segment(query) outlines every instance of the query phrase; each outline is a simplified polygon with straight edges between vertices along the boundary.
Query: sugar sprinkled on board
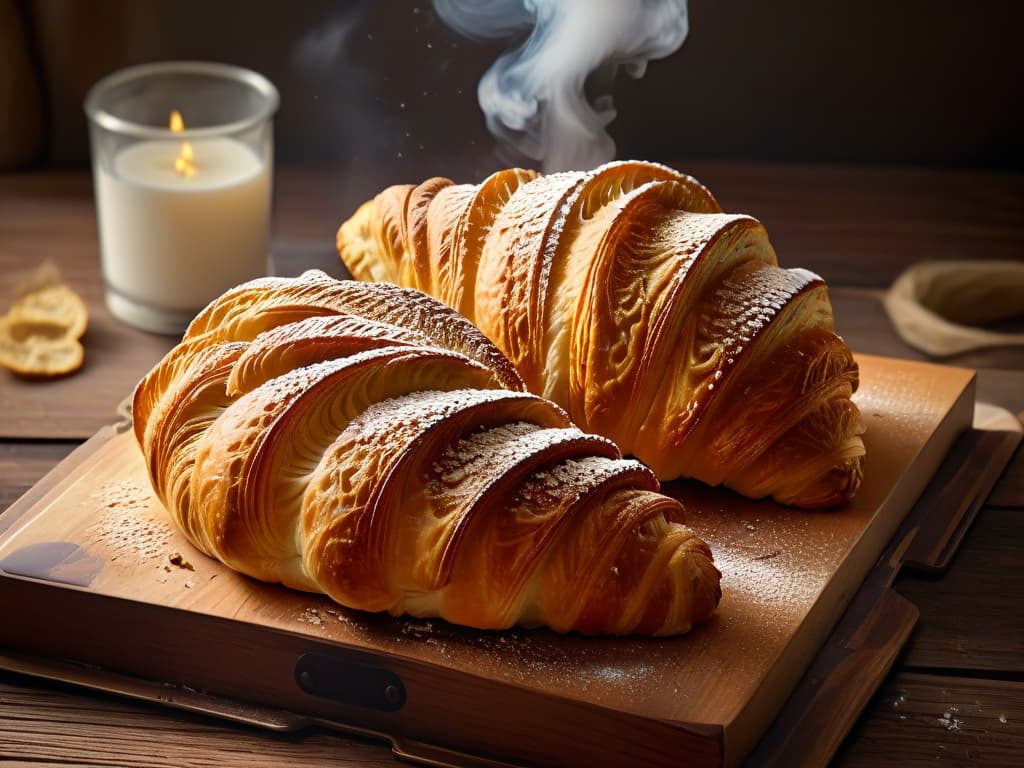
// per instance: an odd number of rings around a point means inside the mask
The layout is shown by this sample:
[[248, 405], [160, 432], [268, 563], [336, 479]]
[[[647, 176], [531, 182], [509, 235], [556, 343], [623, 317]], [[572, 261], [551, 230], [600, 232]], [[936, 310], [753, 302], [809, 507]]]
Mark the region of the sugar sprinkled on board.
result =
[[173, 530], [167, 521], [159, 519], [151, 510], [151, 492], [134, 481], [123, 480], [104, 484], [91, 497], [100, 504], [100, 511], [96, 520], [87, 530], [88, 534], [112, 551], [111, 561], [124, 557], [130, 557], [141, 563], [152, 561], [160, 567], [167, 556], [166, 549], [173, 536]]
[[297, 617], [297, 621], [301, 623], [306, 623], [318, 627], [323, 625], [323, 619], [317, 607], [306, 607], [301, 611]]

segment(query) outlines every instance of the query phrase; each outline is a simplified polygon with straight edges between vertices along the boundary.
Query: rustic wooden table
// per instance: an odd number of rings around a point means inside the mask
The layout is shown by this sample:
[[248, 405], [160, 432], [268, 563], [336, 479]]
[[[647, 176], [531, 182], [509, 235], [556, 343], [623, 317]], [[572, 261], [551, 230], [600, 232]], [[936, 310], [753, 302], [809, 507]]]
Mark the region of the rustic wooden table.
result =
[[[922, 615], [910, 642], [834, 758], [834, 765], [1020, 765], [1024, 757], [1024, 550], [1024, 452], [1019, 450], [980, 512], [947, 573], [935, 578], [901, 576], [896, 589], [919, 607]], [[830, 283], [839, 329], [856, 351], [922, 360], [923, 356], [896, 336], [879, 301], [884, 288], [909, 264], [931, 259], [1024, 259], [1024, 175], [903, 169], [728, 165], [693, 165], [685, 167], [710, 187], [727, 210], [752, 213], [765, 223], [784, 265], [801, 265], [819, 271]], [[103, 307], [91, 181], [84, 171], [42, 171], [0, 176], [0, 300], [7, 302], [21, 273], [49, 259], [85, 299], [91, 312], [84, 369], [67, 379], [31, 383], [0, 372], [0, 513], [99, 427], [114, 421], [116, 408], [135, 383], [175, 340], [136, 331], [115, 321]], [[0, 672], [0, 759], [36, 765], [209, 765], [243, 766], [392, 764], [393, 758], [387, 745], [325, 731], [278, 735]], [[341, 274], [332, 242], [338, 221], [380, 183], [344, 180], [312, 170], [285, 168], [278, 172], [273, 251], [278, 274], [295, 274], [310, 266]], [[1024, 352], [999, 348], [943, 361], [978, 369], [978, 397], [1024, 416]], [[7, 606], [3, 620], [16, 620], [17, 608]]]

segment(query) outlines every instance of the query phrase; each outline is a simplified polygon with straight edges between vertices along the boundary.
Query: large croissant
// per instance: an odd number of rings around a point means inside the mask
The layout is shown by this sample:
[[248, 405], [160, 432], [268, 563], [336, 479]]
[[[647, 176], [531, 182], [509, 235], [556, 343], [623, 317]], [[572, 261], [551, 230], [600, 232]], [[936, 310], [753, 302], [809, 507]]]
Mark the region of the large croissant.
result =
[[466, 319], [424, 294], [390, 285], [337, 281], [313, 270], [296, 279], [264, 278], [237, 287], [213, 302], [193, 321], [183, 339], [137, 386], [133, 402], [134, 432], [146, 458], [154, 489], [188, 539], [203, 552], [252, 577], [325, 594], [351, 608], [442, 618], [480, 628], [541, 625], [593, 634], [679, 634], [711, 614], [720, 598], [719, 575], [707, 546], [684, 524], [682, 505], [658, 492], [658, 479], [639, 462], [624, 459], [610, 440], [580, 432], [557, 405], [526, 392], [512, 365]]
[[396, 282], [434, 295], [475, 323], [515, 365], [530, 390], [561, 404], [580, 428], [606, 436], [651, 467], [661, 479], [692, 477], [713, 485], [724, 484], [747, 496], [809, 507], [833, 506], [852, 498], [861, 480], [863, 451], [861, 416], [850, 399], [858, 384], [858, 368], [848, 347], [836, 334], [825, 282], [808, 270], [780, 268], [763, 226], [748, 216], [723, 214], [713, 196], [694, 179], [659, 164], [617, 161], [590, 172], [541, 175], [518, 169], [499, 171], [478, 185], [457, 185], [443, 178], [389, 188], [361, 207], [337, 232], [338, 251], [356, 279]]

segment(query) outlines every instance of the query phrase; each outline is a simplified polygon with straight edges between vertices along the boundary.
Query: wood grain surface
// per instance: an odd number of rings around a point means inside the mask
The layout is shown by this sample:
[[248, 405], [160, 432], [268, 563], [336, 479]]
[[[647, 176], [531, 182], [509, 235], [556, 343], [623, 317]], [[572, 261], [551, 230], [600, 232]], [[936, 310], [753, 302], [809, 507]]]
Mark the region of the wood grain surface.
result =
[[[921, 612], [907, 647], [832, 762], [840, 766], [939, 765], [1017, 766], [1024, 751], [1022, 615], [1024, 608], [1024, 478], [1024, 459], [1020, 450], [979, 513], [945, 575], [900, 577], [894, 587]], [[858, 352], [923, 359], [895, 335], [878, 299], [905, 266], [927, 259], [996, 258], [1021, 259], [1024, 252], [1024, 174], [884, 168], [724, 165], [683, 167], [709, 185], [727, 209], [752, 213], [765, 223], [783, 265], [814, 268], [830, 281], [839, 330]], [[85, 338], [87, 369], [45, 391], [4, 374], [0, 378], [0, 509], [102, 423], [144, 372], [175, 340], [134, 331], [111, 320], [102, 305], [91, 180], [84, 171], [43, 171], [0, 175], [0, 299], [9, 293], [12, 274], [51, 258], [88, 303], [93, 323]], [[281, 736], [2, 673], [0, 677], [0, 758], [31, 765], [220, 765], [355, 765], [394, 764], [388, 745], [321, 730]], [[292, 275], [311, 265], [340, 273], [333, 250], [334, 230], [356, 203], [378, 191], [379, 179], [335, 179], [314, 169], [283, 168], [277, 174], [274, 238], [275, 269]], [[978, 396], [1020, 415], [1024, 410], [1024, 357], [1019, 350], [992, 350], [944, 362], [978, 368]]]
[[[269, 671], [275, 659], [257, 655], [271, 631], [298, 633], [340, 649], [357, 648], [384, 664], [413, 663], [402, 676], [410, 693], [401, 721], [381, 726], [404, 736], [424, 707], [458, 728], [431, 728], [445, 741], [478, 752], [487, 743], [521, 744], [529, 733], [518, 723], [543, 710], [545, 723], [572, 722], [602, 748], [586, 758], [590, 765], [610, 765], [608, 754], [668, 765], [682, 745], [689, 745], [696, 764], [718, 764], [723, 752], [729, 765], [748, 752], [772, 720], [844, 608], [959, 434], [970, 426], [974, 375], [962, 369], [861, 355], [864, 383], [856, 398], [867, 423], [865, 480], [855, 500], [843, 509], [814, 514], [683, 483], [665, 488], [690, 510], [690, 524], [709, 543], [724, 574], [725, 597], [713, 621], [682, 638], [579, 638], [542, 632], [480, 633], [432, 622], [372, 620], [356, 612], [342, 612], [307, 595], [242, 579], [192, 548], [176, 530], [150, 489], [144, 462], [131, 431], [97, 442], [96, 452], [55, 479], [54, 489], [28, 509], [22, 504], [7, 514], [24, 516], [0, 538], [0, 566], [12, 575], [60, 581], [71, 574], [71, 557], [49, 565], [26, 554], [59, 543], [76, 548], [76, 563], [92, 562], [87, 578], [74, 576], [74, 595], [96, 597], [78, 613], [72, 598], [16, 578], [0, 579], [0, 595], [31, 605], [22, 616], [30, 635], [16, 626], [0, 627], [0, 639], [34, 655], [70, 657], [106, 668], [112, 656], [126, 672], [267, 704], [277, 701], [292, 711], [320, 712], [315, 702], [294, 698], [294, 682], [288, 674], [266, 701], [244, 674], [241, 680], [180, 664], [192, 647], [173, 638], [201, 636], [198, 615], [216, 616], [234, 624], [234, 636], [247, 638], [255, 664]], [[871, 595], [872, 636], [897, 645], [870, 675], [864, 663], [845, 663], [864, 689], [854, 697], [845, 677], [833, 702], [848, 709], [844, 720], [834, 711], [828, 721], [849, 723], [877, 685], [913, 624], [887, 608], [894, 602]], [[132, 646], [160, 649], [163, 668], [128, 660], [139, 654], [115, 639], [98, 656], [89, 641], [101, 610], [112, 626], [142, 625]], [[571, 730], [538, 728], [530, 750], [509, 746], [500, 751], [559, 765], [557, 755], [572, 743]], [[139, 602], [159, 608], [180, 631], [149, 635], [158, 613], [134, 622], [121, 613]], [[181, 552], [191, 565], [184, 576], [167, 565], [168, 552]], [[968, 486], [982, 475], [965, 454], [960, 479]], [[224, 635], [211, 632], [204, 645], [209, 656], [224, 652]], [[500, 705], [511, 718], [480, 721], [476, 712]], [[641, 749], [629, 733], [648, 732], [662, 744]], [[689, 730], [709, 741], [707, 763], [695, 760], [699, 745]], [[828, 755], [844, 732], [821, 727], [831, 740]], [[464, 676], [459, 694], [436, 694]], [[55, 629], [52, 640], [34, 631], [45, 624]], [[413, 682], [426, 675], [431, 684], [417, 693]], [[964, 490], [945, 488], [950, 500], [967, 495]], [[68, 621], [81, 626], [82, 634], [68, 636]], [[353, 713], [355, 725], [370, 727], [361, 713]]]

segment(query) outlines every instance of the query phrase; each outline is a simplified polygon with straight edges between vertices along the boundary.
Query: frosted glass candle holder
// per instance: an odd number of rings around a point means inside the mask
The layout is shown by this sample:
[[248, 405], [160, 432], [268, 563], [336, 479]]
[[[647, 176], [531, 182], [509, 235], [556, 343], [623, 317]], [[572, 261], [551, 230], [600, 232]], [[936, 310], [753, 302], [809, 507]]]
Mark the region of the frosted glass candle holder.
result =
[[101, 261], [106, 304], [114, 316], [135, 327], [158, 333], [180, 334], [199, 310], [230, 287], [268, 273], [273, 157], [272, 119], [280, 100], [276, 89], [266, 78], [252, 71], [223, 64], [185, 61], [147, 64], [115, 72], [96, 83], [86, 97], [85, 110], [89, 123]]

